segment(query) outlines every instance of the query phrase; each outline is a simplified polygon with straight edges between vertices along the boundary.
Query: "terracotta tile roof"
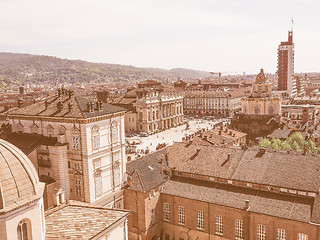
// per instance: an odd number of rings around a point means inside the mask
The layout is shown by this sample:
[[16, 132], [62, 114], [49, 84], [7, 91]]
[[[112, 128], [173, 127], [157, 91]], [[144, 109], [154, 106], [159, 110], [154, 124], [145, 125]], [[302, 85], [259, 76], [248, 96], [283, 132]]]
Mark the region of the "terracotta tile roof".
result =
[[[145, 156], [139, 159], [127, 163], [127, 171], [131, 179], [128, 189], [137, 191], [142, 192], [147, 192], [165, 182], [167, 175], [162, 171], [169, 168], [166, 167], [165, 156], [168, 152], [168, 148], [165, 148], [153, 153]], [[162, 159], [162, 163], [158, 163], [160, 159]]]
[[261, 150], [257, 148], [242, 149], [238, 148], [199, 145], [184, 143], [175, 143], [170, 148], [168, 155], [168, 163], [169, 167], [177, 171], [199, 174], [243, 181], [282, 187], [307, 191], [318, 192], [320, 188], [320, 164], [319, 157], [311, 154], [306, 154], [289, 152], [278, 150]]
[[128, 211], [124, 210], [117, 210], [109, 209], [101, 207], [95, 207], [82, 203], [71, 201], [70, 204], [47, 211], [45, 215], [46, 225], [46, 240], [71, 239], [91, 239], [121, 219], [125, 218], [129, 213]]
[[267, 151], [263, 154], [259, 155], [260, 149], [249, 148], [251, 149], [246, 150], [232, 178], [244, 181], [253, 182], [288, 188], [299, 189], [307, 191], [311, 191], [318, 192], [320, 187], [320, 164], [319, 157], [308, 154], [304, 155], [300, 153], [296, 153], [283, 151]]
[[275, 138], [284, 139], [288, 138], [291, 134], [291, 133], [295, 132], [294, 130], [290, 129], [275, 129], [272, 133], [267, 136], [267, 138]]
[[[100, 116], [113, 113], [126, 111], [125, 109], [106, 103], [102, 103], [102, 109], [97, 111], [96, 103], [88, 99], [83, 98], [72, 95], [71, 97], [67, 95], [61, 95], [60, 97], [56, 96], [48, 98], [47, 100], [38, 102], [28, 106], [14, 109], [7, 112], [8, 115], [39, 116], [47, 117], [70, 118], [88, 118]], [[92, 102], [94, 111], [88, 111], [87, 104]], [[59, 110], [58, 104], [61, 104], [61, 110]], [[46, 101], [48, 105], [47, 108], [45, 107]]]
[[249, 200], [250, 207], [249, 211], [278, 217], [300, 221], [309, 223], [311, 219], [311, 215], [313, 200], [311, 199], [307, 199], [296, 196], [289, 196], [256, 190], [242, 188], [214, 183], [210, 183], [194, 180], [187, 180], [182, 178], [178, 179], [168, 181], [165, 185], [162, 193], [175, 196], [207, 202], [230, 207], [240, 209], [244, 209], [246, 200]]
[[47, 145], [51, 146], [57, 144], [57, 138], [55, 137], [46, 137], [42, 135], [38, 134], [18, 133], [11, 133], [4, 139], [7, 141], [11, 143], [17, 147], [21, 150], [27, 155], [28, 155], [37, 148], [41, 145]]
[[172, 145], [168, 154], [168, 163], [169, 167], [177, 171], [187, 172], [224, 178], [231, 178], [236, 170], [237, 167], [244, 153], [243, 149], [233, 148], [228, 148], [209, 146], [191, 144], [190, 146], [186, 143], [176, 143]]

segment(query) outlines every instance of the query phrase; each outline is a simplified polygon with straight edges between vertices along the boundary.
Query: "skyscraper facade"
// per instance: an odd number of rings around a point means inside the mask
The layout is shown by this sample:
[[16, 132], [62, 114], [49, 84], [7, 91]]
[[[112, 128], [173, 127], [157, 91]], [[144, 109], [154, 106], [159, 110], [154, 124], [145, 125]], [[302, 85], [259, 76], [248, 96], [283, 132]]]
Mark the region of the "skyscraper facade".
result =
[[281, 42], [281, 43], [278, 48], [278, 67], [277, 72], [278, 86], [278, 90], [282, 91], [286, 91], [287, 95], [291, 97], [297, 95], [296, 84], [294, 77], [294, 49], [293, 36], [293, 32], [292, 30], [288, 32], [288, 41], [284, 42]]

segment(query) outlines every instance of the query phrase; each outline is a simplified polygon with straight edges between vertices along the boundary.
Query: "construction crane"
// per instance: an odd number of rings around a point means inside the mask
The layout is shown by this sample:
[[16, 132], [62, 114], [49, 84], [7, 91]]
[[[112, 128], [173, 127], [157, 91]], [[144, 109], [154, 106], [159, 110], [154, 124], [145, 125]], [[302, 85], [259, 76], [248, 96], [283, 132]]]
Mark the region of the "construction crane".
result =
[[241, 73], [239, 72], [209, 72], [214, 75], [214, 74], [218, 74], [219, 78], [218, 79], [219, 83], [221, 83], [221, 74], [226, 74], [237, 73]]
[[214, 75], [214, 74], [218, 74], [219, 75], [219, 79], [218, 80], [220, 84], [221, 82], [221, 74], [223, 73], [219, 72], [209, 72]]

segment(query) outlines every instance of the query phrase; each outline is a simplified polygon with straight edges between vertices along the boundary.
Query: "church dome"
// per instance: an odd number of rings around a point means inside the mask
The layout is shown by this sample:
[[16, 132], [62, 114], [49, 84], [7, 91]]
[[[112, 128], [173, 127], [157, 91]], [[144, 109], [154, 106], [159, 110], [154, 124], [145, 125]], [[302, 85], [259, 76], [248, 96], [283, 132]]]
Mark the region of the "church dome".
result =
[[43, 184], [40, 183], [37, 172], [33, 164], [29, 158], [19, 149], [5, 140], [0, 139], [0, 211], [13, 209], [20, 206], [28, 203], [36, 199], [41, 197], [43, 193]]
[[259, 74], [256, 76], [256, 80], [255, 83], [259, 84], [263, 84], [267, 83], [267, 78], [265, 74], [264, 73], [263, 69], [261, 69]]

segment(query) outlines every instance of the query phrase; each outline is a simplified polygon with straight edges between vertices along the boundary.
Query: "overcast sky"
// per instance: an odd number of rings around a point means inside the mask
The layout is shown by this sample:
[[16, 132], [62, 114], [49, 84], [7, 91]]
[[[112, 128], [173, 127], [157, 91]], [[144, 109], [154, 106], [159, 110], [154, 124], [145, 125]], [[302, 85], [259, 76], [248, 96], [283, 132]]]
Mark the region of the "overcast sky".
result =
[[294, 17], [295, 67], [295, 72], [306, 72], [319, 71], [320, 41], [320, 0], [170, 0], [28, 0], [0, 0], [0, 52], [11, 52], [36, 54], [56, 56], [61, 58], [78, 59], [96, 62], [113, 63], [145, 67], [154, 67], [170, 69], [179, 67], [209, 71], [258, 73], [262, 66], [266, 72], [275, 73], [277, 64], [277, 48], [280, 42], [287, 40], [287, 33], [291, 26], [291, 18]]

